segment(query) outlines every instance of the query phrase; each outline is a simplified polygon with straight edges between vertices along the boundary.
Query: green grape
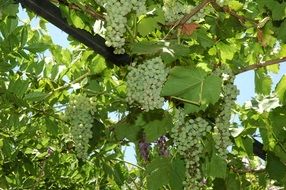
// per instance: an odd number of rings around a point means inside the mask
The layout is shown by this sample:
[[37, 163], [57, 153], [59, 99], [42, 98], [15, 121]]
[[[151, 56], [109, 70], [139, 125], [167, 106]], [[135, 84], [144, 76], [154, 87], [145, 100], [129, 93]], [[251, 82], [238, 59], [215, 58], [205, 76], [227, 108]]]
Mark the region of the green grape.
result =
[[160, 96], [161, 90], [163, 85], [166, 80], [169, 70], [165, 66], [160, 57], [157, 57], [146, 61], [142, 64], [135, 66], [130, 66], [130, 70], [128, 74], [126, 79], [127, 85], [127, 101], [131, 104], [135, 103], [139, 103], [142, 109], [146, 111], [152, 110], [158, 108], [162, 108], [164, 102], [164, 98]]
[[222, 78], [224, 82], [222, 90], [222, 97], [223, 99], [222, 104], [222, 108], [218, 116], [215, 120], [215, 124], [214, 131], [213, 135], [215, 143], [215, 146], [218, 152], [218, 155], [225, 159], [226, 159], [227, 155], [227, 147], [231, 146], [229, 127], [230, 127], [231, 123], [230, 123], [232, 107], [235, 105], [235, 101], [237, 96], [239, 92], [236, 86], [233, 84], [234, 80], [234, 76], [231, 71], [231, 70], [224, 68], [222, 69], [216, 69], [214, 72], [215, 75], [222, 77]]
[[185, 4], [187, 3], [182, 3], [181, 1], [173, 0], [164, 0], [163, 3], [164, 1], [163, 9], [166, 21], [171, 23], [172, 22], [178, 21], [180, 19], [186, 14], [190, 13], [193, 7], [190, 5]]
[[94, 112], [97, 110], [95, 109], [96, 103], [96, 99], [94, 98], [89, 98], [85, 96], [87, 95], [78, 94], [80, 95], [71, 96], [70, 100], [65, 112], [65, 117], [68, 122], [69, 122], [71, 135], [75, 144], [75, 149], [78, 157], [84, 159], [88, 158], [87, 157], [87, 153], [89, 146], [89, 139], [92, 138], [92, 134], [91, 130], [93, 122], [93, 118]]
[[146, 0], [133, 0], [129, 1], [125, 0], [106, 0], [102, 1], [97, 1], [98, 4], [102, 6], [106, 9], [106, 14], [105, 18], [106, 24], [106, 29], [104, 35], [105, 35], [106, 43], [107, 47], [111, 47], [111, 46], [115, 48], [114, 53], [117, 54], [121, 54], [125, 53], [125, 50], [123, 46], [125, 45], [125, 39], [124, 35], [127, 30], [127, 16], [130, 12], [135, 11], [138, 16], [145, 13], [146, 12], [146, 8], [145, 4]]
[[[175, 22], [181, 19], [184, 15], [188, 14], [192, 13], [191, 12], [194, 8], [195, 7], [186, 3], [186, 2], [174, 0], [164, 0], [163, 3], [163, 9], [166, 22], [171, 23]], [[205, 7], [201, 9], [187, 21], [187, 23], [191, 23], [196, 21], [199, 22], [204, 18], [206, 13], [208, 14], [214, 11], [212, 8], [208, 7]]]
[[184, 158], [186, 165], [186, 177], [184, 183], [184, 189], [188, 190], [191, 189], [200, 189], [203, 185], [202, 183], [203, 179], [200, 168], [200, 159], [202, 155], [203, 148], [202, 139], [211, 131], [211, 127], [207, 121], [200, 117], [198, 117], [195, 119], [190, 119], [186, 121], [186, 115], [182, 109], [175, 110], [173, 121], [174, 126], [171, 131], [171, 137], [173, 138], [174, 144], [177, 148], [178, 153]]

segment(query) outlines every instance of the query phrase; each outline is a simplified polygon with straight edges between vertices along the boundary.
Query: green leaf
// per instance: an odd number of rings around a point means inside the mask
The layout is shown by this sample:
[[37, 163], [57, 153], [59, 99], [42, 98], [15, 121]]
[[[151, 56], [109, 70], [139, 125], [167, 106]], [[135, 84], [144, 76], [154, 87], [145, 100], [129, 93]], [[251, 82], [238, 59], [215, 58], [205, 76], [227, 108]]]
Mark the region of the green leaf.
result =
[[191, 52], [189, 48], [186, 46], [177, 44], [173, 42], [161, 41], [154, 42], [150, 41], [142, 41], [140, 42], [131, 44], [130, 47], [133, 54], [143, 55], [146, 54], [155, 54], [160, 53], [174, 57], [181, 56], [187, 56]]
[[159, 28], [159, 26], [157, 22], [151, 17], [146, 17], [148, 18], [144, 18], [139, 22], [138, 26], [138, 30], [139, 34], [143, 36], [147, 36], [149, 34], [153, 32], [155, 32], [155, 30]]
[[[153, 10], [150, 17], [149, 15], [145, 17], [140, 20], [137, 26], [138, 33], [143, 36], [147, 36], [149, 34], [153, 32], [155, 32], [156, 29], [160, 29], [161, 28], [159, 24], [159, 23], [164, 24], [165, 22], [164, 13], [162, 9], [157, 7], [155, 7], [153, 6], [154, 9]], [[152, 7], [149, 8], [152, 9]]]
[[153, 142], [163, 135], [167, 133], [172, 127], [172, 119], [170, 114], [161, 110], [155, 110], [147, 113], [152, 117], [150, 121], [145, 121], [147, 122], [145, 126], [144, 124], [144, 131], [146, 135], [146, 138], [148, 142]]
[[204, 70], [197, 68], [192, 69], [188, 67], [184, 67], [176, 66], [171, 70], [168, 78], [162, 90], [161, 95], [164, 96], [170, 96], [175, 98], [177, 97], [183, 100], [187, 103], [195, 104], [204, 106], [209, 104], [213, 104], [218, 101], [221, 90], [221, 85], [222, 81], [219, 77], [212, 75], [208, 75]]
[[272, 80], [270, 76], [266, 74], [265, 69], [259, 69], [255, 71], [255, 92], [259, 94], [263, 94], [266, 95], [270, 94], [271, 90]]
[[241, 10], [239, 9], [243, 8], [243, 4], [238, 1], [234, 0], [233, 0], [231, 1], [230, 1], [228, 6], [232, 9], [236, 11]]
[[183, 189], [182, 185], [185, 177], [185, 169], [183, 160], [175, 159], [172, 162], [170, 159], [166, 158], [155, 158], [151, 163], [147, 165], [146, 169], [147, 175], [147, 186], [148, 190], [157, 190], [161, 188], [162, 186], [170, 184], [172, 188], [172, 189], [181, 190]]
[[280, 103], [284, 104], [285, 106], [286, 102], [286, 75], [283, 75], [282, 77], [276, 86], [275, 91], [280, 101]]
[[39, 92], [35, 91], [36, 92], [31, 92], [25, 95], [24, 100], [31, 101], [40, 101], [44, 100], [45, 96], [46, 98], [48, 94], [43, 92]]
[[220, 56], [223, 62], [226, 62], [226, 60], [232, 60], [234, 56], [235, 50], [235, 48], [233, 46], [226, 44], [222, 42], [219, 42], [217, 45], [217, 47], [220, 52]]
[[5, 37], [3, 38], [6, 38], [15, 31], [18, 26], [18, 20], [12, 17], [8, 17], [6, 21], [6, 24], [1, 24], [0, 27], [0, 31], [1, 31], [3, 36]]
[[216, 178], [225, 178], [226, 176], [226, 174], [227, 164], [225, 160], [215, 154], [213, 154], [210, 162], [208, 166], [208, 175]]
[[126, 138], [133, 142], [136, 142], [138, 138], [139, 133], [142, 129], [142, 125], [146, 124], [145, 123], [145, 122], [142, 118], [142, 114], [139, 115], [138, 113], [130, 113], [127, 117], [120, 121], [114, 126], [115, 130], [116, 137], [120, 140]]
[[19, 97], [22, 97], [27, 90], [29, 86], [29, 81], [27, 80], [23, 80], [19, 79], [15, 81], [11, 81], [9, 85], [8, 90], [9, 92], [13, 93]]
[[286, 33], [283, 31], [286, 31], [286, 20], [284, 20], [280, 26], [279, 29], [278, 27], [275, 33], [278, 37], [278, 39], [280, 39], [284, 41], [285, 43], [286, 39]]
[[147, 165], [146, 169], [147, 175], [148, 173], [147, 180], [147, 184], [148, 190], [157, 190], [163, 186], [163, 185], [167, 185], [169, 182], [169, 178], [168, 174], [171, 167], [169, 159], [163, 158], [156, 158], [156, 159], [151, 162], [151, 163]]
[[272, 179], [276, 180], [282, 184], [285, 184], [286, 180], [286, 165], [280, 161], [281, 160], [272, 153], [270, 151], [267, 155], [267, 159], [266, 170], [270, 177]]
[[214, 41], [208, 36], [208, 32], [203, 28], [199, 28], [201, 29], [197, 29], [192, 35], [193, 38], [197, 40], [200, 45], [204, 48], [209, 48], [214, 45]]
[[28, 38], [28, 31], [27, 26], [25, 26], [22, 28], [21, 35], [21, 47], [24, 47], [27, 42]]
[[19, 5], [15, 3], [11, 3], [7, 5], [3, 5], [6, 7], [4, 9], [0, 9], [2, 12], [3, 10], [3, 14], [9, 16], [15, 16], [17, 14]]
[[272, 127], [273, 131], [278, 139], [282, 141], [286, 140], [286, 114], [285, 107], [286, 109], [285, 105], [284, 107], [278, 107], [270, 112], [269, 117]]
[[42, 52], [46, 50], [50, 47], [48, 44], [44, 43], [35, 43], [37, 44], [33, 43], [35, 44], [31, 44], [28, 46], [23, 48], [33, 53], [38, 53]]
[[241, 139], [243, 146], [244, 149], [248, 155], [249, 156], [253, 156], [253, 139], [251, 137], [247, 136], [243, 137], [241, 137]]
[[171, 189], [182, 190], [183, 190], [183, 182], [185, 179], [185, 170], [186, 170], [184, 161], [180, 159], [173, 159], [171, 163], [172, 171], [171, 170], [170, 183]]
[[228, 174], [226, 182], [226, 189], [229, 190], [241, 190], [241, 186], [240, 182], [239, 177], [238, 175], [234, 173], [229, 173], [231, 174]]

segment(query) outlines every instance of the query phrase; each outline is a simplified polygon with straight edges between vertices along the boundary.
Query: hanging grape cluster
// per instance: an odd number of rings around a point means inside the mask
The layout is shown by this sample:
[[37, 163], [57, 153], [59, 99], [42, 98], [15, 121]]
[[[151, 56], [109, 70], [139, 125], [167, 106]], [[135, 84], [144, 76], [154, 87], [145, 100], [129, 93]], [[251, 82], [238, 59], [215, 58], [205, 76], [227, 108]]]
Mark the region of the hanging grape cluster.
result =
[[174, 141], [174, 144], [177, 148], [178, 153], [184, 157], [186, 165], [186, 178], [184, 184], [186, 190], [192, 189], [193, 190], [200, 189], [203, 185], [202, 181], [203, 177], [201, 174], [200, 165], [200, 158], [202, 155], [203, 148], [202, 139], [211, 131], [211, 127], [208, 122], [200, 117], [198, 117], [195, 119], [190, 119], [186, 121], [186, 116], [183, 110], [179, 109], [180, 110], [175, 110], [174, 121], [174, 127], [172, 128], [171, 135]]
[[140, 15], [146, 12], [145, 0], [133, 0], [129, 1], [125, 0], [106, 0], [100, 1], [98, 0], [98, 4], [103, 5], [106, 10], [106, 14], [105, 18], [106, 22], [106, 29], [105, 34], [106, 44], [108, 47], [112, 47], [111, 46], [115, 48], [114, 53], [117, 54], [122, 54], [126, 51], [123, 47], [125, 44], [125, 40], [124, 35], [127, 29], [126, 30], [127, 24], [127, 16], [131, 11], [135, 11], [137, 15]]
[[182, 1], [172, 0], [164, 0], [164, 2], [163, 9], [166, 21], [167, 22], [171, 23], [181, 19], [184, 15], [190, 13], [192, 6], [185, 3], [180, 2]]
[[[163, 9], [165, 17], [167, 23], [172, 23], [177, 21], [181, 19], [184, 15], [189, 14], [194, 7], [194, 6], [182, 1], [172, 0], [164, 0]], [[200, 19], [204, 18], [206, 13], [204, 12], [206, 11], [208, 13], [212, 12], [213, 10], [209, 8], [203, 8], [205, 9], [201, 9], [187, 21], [187, 23], [191, 23], [195, 21], [200, 21]]]
[[168, 147], [167, 142], [167, 138], [165, 136], [161, 136], [157, 141], [158, 152], [160, 156], [164, 157], [168, 157], [169, 155]]
[[222, 78], [224, 82], [221, 97], [222, 95], [222, 100], [221, 104], [222, 104], [220, 112], [218, 116], [215, 120], [214, 135], [213, 134], [214, 137], [215, 145], [219, 155], [223, 158], [226, 158], [227, 154], [227, 147], [231, 145], [229, 128], [231, 124], [230, 122], [231, 116], [231, 112], [232, 108], [235, 104], [235, 101], [237, 96], [239, 92], [236, 86], [233, 84], [234, 80], [234, 76], [230, 70], [225, 68], [223, 69], [216, 69], [215, 74], [221, 77], [223, 77]]
[[96, 110], [95, 108], [96, 104], [96, 99], [94, 98], [89, 98], [84, 95], [80, 94], [79, 95], [71, 96], [71, 98], [68, 105], [65, 113], [65, 117], [68, 122], [69, 122], [70, 126], [70, 130], [73, 140], [75, 144], [75, 149], [78, 157], [84, 159], [88, 158], [87, 157], [87, 153], [89, 146], [89, 140], [92, 136], [91, 127], [92, 129], [94, 111], [95, 112]]
[[130, 70], [128, 74], [126, 79], [127, 85], [127, 100], [129, 104], [136, 103], [140, 104], [141, 108], [146, 111], [153, 110], [157, 108], [159, 109], [162, 108], [164, 102], [164, 98], [160, 96], [161, 90], [163, 85], [166, 80], [169, 70], [170, 69], [166, 68], [160, 57], [157, 57], [146, 61], [139, 65], [135, 66], [130, 66]]

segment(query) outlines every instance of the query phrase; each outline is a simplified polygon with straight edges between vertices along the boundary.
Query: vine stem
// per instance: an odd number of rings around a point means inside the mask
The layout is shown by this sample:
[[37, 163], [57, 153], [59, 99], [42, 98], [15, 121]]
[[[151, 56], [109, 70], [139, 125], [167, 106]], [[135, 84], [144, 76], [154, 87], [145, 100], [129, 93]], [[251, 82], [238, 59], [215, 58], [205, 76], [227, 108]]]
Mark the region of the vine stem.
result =
[[271, 60], [263, 62], [258, 62], [260, 63], [250, 65], [245, 67], [234, 73], [236, 75], [252, 70], [254, 70], [265, 67], [277, 64], [284, 62], [286, 62], [286, 57], [283, 57], [283, 58]]
[[185, 99], [174, 96], [169, 97], [180, 101], [181, 101], [192, 104], [198, 106], [202, 105], [201, 104], [197, 102], [192, 101]]

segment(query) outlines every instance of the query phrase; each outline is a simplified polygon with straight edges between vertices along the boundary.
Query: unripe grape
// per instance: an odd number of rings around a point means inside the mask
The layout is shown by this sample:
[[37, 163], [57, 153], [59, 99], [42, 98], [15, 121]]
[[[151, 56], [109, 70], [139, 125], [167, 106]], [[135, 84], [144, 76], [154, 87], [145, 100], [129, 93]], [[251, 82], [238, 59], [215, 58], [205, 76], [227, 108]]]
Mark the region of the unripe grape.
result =
[[[127, 100], [129, 104], [138, 103], [143, 110], [147, 111], [162, 108], [164, 102], [164, 98], [160, 96], [161, 90], [163, 85], [166, 80], [169, 70], [165, 66], [160, 57], [157, 57], [152, 59], [147, 60], [140, 65], [136, 66], [130, 66], [129, 69], [130, 70], [127, 76]], [[158, 71], [162, 72], [158, 75]]]
[[178, 153], [183, 156], [185, 161], [187, 170], [186, 171], [186, 178], [184, 184], [185, 189], [200, 189], [201, 187], [200, 181], [202, 181], [202, 177], [200, 169], [200, 159], [202, 155], [203, 147], [202, 140], [211, 129], [211, 127], [207, 121], [202, 118], [198, 117], [195, 119], [190, 119], [186, 121], [186, 115], [182, 109], [175, 110], [173, 121], [174, 125], [171, 131], [171, 137], [173, 138], [174, 144], [177, 148]]
[[75, 149], [78, 157], [84, 159], [88, 157], [87, 153], [89, 147], [89, 143], [88, 145], [89, 140], [92, 136], [91, 127], [92, 129], [93, 119], [93, 115], [96, 110], [95, 108], [96, 104], [96, 100], [94, 97], [90, 98], [89, 98], [84, 95], [78, 94], [80, 95], [71, 96], [69, 103], [65, 112], [65, 117], [68, 122], [69, 122], [71, 135], [75, 144]]

